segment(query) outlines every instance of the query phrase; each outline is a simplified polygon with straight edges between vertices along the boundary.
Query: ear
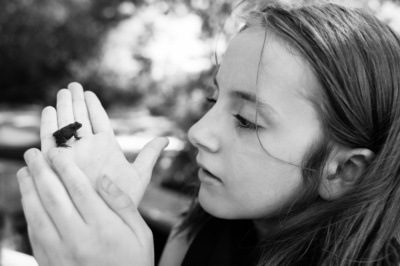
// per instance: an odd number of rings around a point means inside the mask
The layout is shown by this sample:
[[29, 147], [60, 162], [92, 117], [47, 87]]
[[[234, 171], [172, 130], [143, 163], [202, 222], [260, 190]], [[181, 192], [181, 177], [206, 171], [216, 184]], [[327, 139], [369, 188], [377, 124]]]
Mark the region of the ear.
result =
[[370, 149], [351, 149], [353, 150], [336, 149], [331, 155], [326, 164], [318, 189], [319, 195], [326, 200], [333, 200], [339, 198], [352, 188], [352, 187], [359, 177], [369, 165], [375, 156], [375, 155]]

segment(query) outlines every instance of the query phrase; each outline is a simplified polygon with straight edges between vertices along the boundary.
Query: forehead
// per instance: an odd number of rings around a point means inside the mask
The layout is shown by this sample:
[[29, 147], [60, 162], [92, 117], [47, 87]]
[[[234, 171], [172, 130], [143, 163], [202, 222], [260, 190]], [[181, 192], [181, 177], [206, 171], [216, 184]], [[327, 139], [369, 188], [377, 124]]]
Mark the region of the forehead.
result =
[[274, 34], [263, 30], [250, 28], [245, 30], [237, 35], [231, 42], [227, 50], [217, 76], [218, 81], [221, 87], [236, 89], [256, 93], [256, 88], [257, 74], [259, 74], [258, 81], [258, 89], [257, 93], [259, 97], [268, 101], [274, 101], [278, 98], [290, 99], [294, 97], [305, 100], [304, 96], [308, 95], [318, 86], [318, 82], [312, 70], [302, 56], [296, 51]]

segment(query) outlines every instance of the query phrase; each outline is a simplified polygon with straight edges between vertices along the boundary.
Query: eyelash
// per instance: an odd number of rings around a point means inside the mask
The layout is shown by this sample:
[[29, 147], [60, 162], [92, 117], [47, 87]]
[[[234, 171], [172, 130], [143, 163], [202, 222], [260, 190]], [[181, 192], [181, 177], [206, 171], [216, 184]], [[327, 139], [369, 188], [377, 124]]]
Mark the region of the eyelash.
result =
[[207, 96], [206, 101], [211, 104], [215, 104], [216, 102], [216, 100], [212, 98], [208, 97]]
[[244, 118], [238, 114], [234, 115], [233, 115], [236, 119], [235, 123], [236, 127], [240, 128], [241, 129], [249, 130], [254, 131], [260, 127], [249, 121]]
[[[234, 116], [236, 120], [235, 122], [235, 126], [240, 129], [249, 130], [254, 131], [258, 129], [261, 129], [261, 127], [249, 121], [238, 114], [234, 115], [232, 116]], [[216, 103], [216, 100], [211, 98], [208, 98], [207, 96], [206, 101], [213, 105]]]

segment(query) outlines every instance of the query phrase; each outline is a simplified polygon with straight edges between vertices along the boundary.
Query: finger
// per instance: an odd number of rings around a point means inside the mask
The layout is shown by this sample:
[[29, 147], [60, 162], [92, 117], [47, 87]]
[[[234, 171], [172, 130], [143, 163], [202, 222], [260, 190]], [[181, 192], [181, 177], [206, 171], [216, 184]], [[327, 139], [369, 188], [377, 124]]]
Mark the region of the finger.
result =
[[102, 219], [102, 216], [107, 208], [102, 201], [93, 187], [89, 179], [72, 160], [65, 156], [60, 150], [55, 148], [49, 151], [49, 159], [62, 181], [69, 195], [84, 221], [88, 224], [95, 224]]
[[[50, 261], [50, 258], [54, 258], [54, 251], [49, 249], [49, 247], [44, 248], [42, 244], [38, 238], [37, 240], [36, 234], [33, 234], [33, 231], [29, 224], [28, 224], [27, 228], [29, 240], [31, 245], [33, 256], [36, 263], [32, 263], [32, 265], [39, 266], [37, 265], [43, 266], [52, 265]], [[53, 254], [49, 256], [49, 253]]]
[[47, 243], [51, 242], [55, 242], [60, 239], [59, 233], [48, 215], [41, 202], [36, 190], [35, 185], [33, 181], [29, 171], [27, 167], [23, 167], [17, 172], [17, 176], [20, 190], [22, 198], [21, 200], [24, 212], [27, 222], [32, 230], [31, 229], [31, 234], [37, 236], [38, 241]]
[[74, 82], [68, 85], [68, 88], [71, 93], [72, 97], [72, 104], [73, 108], [74, 120], [79, 122], [82, 124], [82, 128], [79, 129], [79, 135], [84, 136], [91, 135], [92, 133], [92, 129], [87, 109], [84, 95], [83, 88], [79, 83]]
[[52, 106], [51, 108], [50, 106], [43, 109], [41, 119], [40, 135], [41, 141], [41, 149], [44, 154], [46, 154], [49, 149], [56, 146], [56, 144], [55, 140], [53, 136], [53, 133], [58, 130], [57, 119], [57, 115], [56, 111]]
[[68, 89], [63, 89], [58, 92], [57, 97], [57, 113], [58, 125], [59, 129], [74, 122], [74, 117], [72, 103], [72, 98], [71, 93]]
[[33, 178], [34, 183], [42, 205], [63, 238], [68, 236], [72, 230], [76, 231], [83, 227], [84, 223], [65, 189], [61, 182], [45, 160], [42, 153], [36, 149], [31, 149], [24, 153], [24, 157], [25, 161]]
[[168, 146], [169, 142], [168, 138], [162, 137], [153, 140], [146, 144], [140, 152], [134, 162], [133, 165], [138, 172], [141, 177], [142, 177], [143, 181], [146, 186], [150, 180], [153, 168], [155, 164], [160, 156], [162, 151]]
[[107, 114], [96, 95], [93, 92], [87, 91], [85, 93], [85, 98], [89, 114], [90, 120], [92, 125], [93, 133], [106, 132], [108, 132], [111, 128], [110, 120], [109, 119]]
[[122, 190], [118, 188], [108, 176], [105, 175], [97, 179], [97, 184], [98, 190], [100, 195], [113, 212], [117, 214], [123, 221], [135, 234], [139, 241], [144, 241], [141, 243], [145, 243], [146, 237], [149, 237], [150, 231], [145, 230], [149, 228], [138, 211], [137, 207], [133, 202], [128, 195], [125, 194]]
[[[48, 252], [55, 254], [47, 247], [45, 249], [39, 239], [37, 239], [36, 235], [37, 235], [33, 230], [31, 226], [28, 224], [27, 228], [29, 240], [30, 244], [31, 244], [33, 256], [35, 261], [41, 265], [51, 265], [49, 259]], [[34, 264], [32, 265], [38, 266], [38, 264]]]
[[27, 176], [31, 176], [29, 169], [27, 166], [25, 166], [21, 168], [17, 171], [16, 175], [19, 181], [19, 178], [23, 178]]

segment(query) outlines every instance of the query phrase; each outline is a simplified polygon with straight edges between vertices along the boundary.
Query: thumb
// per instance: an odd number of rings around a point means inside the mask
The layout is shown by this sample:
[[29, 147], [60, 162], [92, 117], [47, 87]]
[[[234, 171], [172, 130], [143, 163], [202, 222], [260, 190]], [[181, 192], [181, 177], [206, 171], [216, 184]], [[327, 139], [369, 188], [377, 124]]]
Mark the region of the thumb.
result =
[[134, 167], [137, 171], [146, 185], [149, 182], [154, 166], [156, 162], [160, 156], [162, 151], [168, 146], [169, 142], [168, 138], [162, 137], [154, 139], [145, 145], [143, 149], [139, 153], [133, 164]]
[[154, 166], [160, 156], [163, 149], [167, 146], [169, 142], [168, 138], [162, 137], [154, 139], [145, 145], [136, 158], [133, 164], [129, 165], [129, 169], [125, 168], [121, 168], [120, 173], [113, 179], [116, 183], [116, 185], [129, 195], [133, 201], [136, 206], [138, 206], [143, 197], [146, 189], [149, 184]]
[[97, 185], [98, 191], [100, 195], [112, 211], [119, 216], [126, 225], [134, 232], [138, 239], [143, 241], [144, 244], [149, 237], [149, 233], [152, 238], [151, 232], [147, 225], [139, 213], [137, 207], [133, 202], [130, 197], [114, 184], [114, 183], [108, 176], [104, 175], [103, 177], [97, 179]]

